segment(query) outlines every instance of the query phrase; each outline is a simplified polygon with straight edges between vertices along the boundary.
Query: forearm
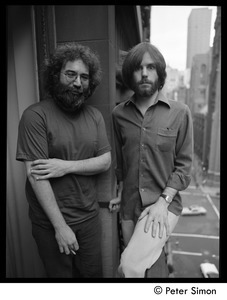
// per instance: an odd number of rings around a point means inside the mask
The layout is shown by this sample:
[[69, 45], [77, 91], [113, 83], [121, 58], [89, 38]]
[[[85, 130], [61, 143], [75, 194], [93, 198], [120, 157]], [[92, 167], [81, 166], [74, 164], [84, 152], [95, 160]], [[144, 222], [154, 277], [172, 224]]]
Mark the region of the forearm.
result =
[[67, 224], [66, 223], [62, 215], [58, 206], [51, 186], [49, 182], [49, 180], [46, 180], [38, 181], [33, 178], [30, 177], [29, 180], [38, 200], [43, 209], [47, 215], [50, 221], [55, 229], [58, 229], [65, 226]]
[[62, 215], [58, 206], [51, 186], [49, 180], [47, 180], [37, 181], [30, 171], [30, 166], [31, 162], [26, 162], [27, 175], [30, 183], [36, 196], [39, 203], [47, 215], [54, 228], [57, 229], [66, 225], [65, 221]]
[[71, 253], [75, 254], [75, 251], [79, 250], [79, 245], [76, 238], [75, 234], [72, 230], [66, 223], [56, 201], [54, 193], [50, 184], [49, 180], [44, 180], [38, 181], [35, 177], [31, 172], [31, 162], [27, 161], [25, 163], [27, 171], [27, 175], [30, 183], [38, 200], [38, 201], [48, 217], [54, 228], [55, 232], [55, 238], [59, 248], [60, 253], [66, 252], [67, 255]]
[[71, 173], [73, 173], [79, 175], [94, 175], [108, 170], [110, 166], [111, 162], [111, 157], [110, 152], [104, 154], [97, 157], [95, 157], [83, 160], [73, 161], [65, 161], [66, 171], [65, 169], [66, 174]]
[[94, 175], [105, 171], [109, 169], [111, 162], [111, 156], [110, 151], [104, 154], [97, 157], [93, 157], [88, 159], [80, 160], [64, 160], [55, 158], [47, 159], [40, 159], [33, 161], [30, 165], [31, 167], [30, 172], [35, 176], [36, 180], [43, 180], [52, 178], [57, 177], [61, 177], [68, 174], [84, 175], [85, 176]]
[[120, 200], [121, 198], [121, 197], [123, 189], [123, 181], [119, 181], [117, 188], [117, 196]]

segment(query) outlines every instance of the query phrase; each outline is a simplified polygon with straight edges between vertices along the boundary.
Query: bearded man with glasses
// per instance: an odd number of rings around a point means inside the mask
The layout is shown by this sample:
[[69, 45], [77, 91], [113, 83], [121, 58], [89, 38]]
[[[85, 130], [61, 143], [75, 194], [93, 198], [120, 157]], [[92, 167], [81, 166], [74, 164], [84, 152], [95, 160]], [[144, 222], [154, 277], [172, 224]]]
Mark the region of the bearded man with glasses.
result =
[[87, 104], [87, 101], [101, 81], [101, 69], [98, 56], [89, 48], [80, 44], [70, 43], [58, 47], [44, 67], [44, 78], [46, 95], [45, 99], [27, 108], [24, 112], [20, 121], [19, 127], [17, 151], [16, 159], [25, 163], [27, 173], [26, 190], [27, 199], [29, 204], [29, 214], [32, 224], [32, 233], [35, 240], [48, 277], [56, 277], [67, 278], [102, 277], [101, 254], [101, 231], [99, 217], [99, 209], [96, 192], [96, 175], [109, 169], [111, 162], [111, 148], [107, 137], [104, 120], [100, 112], [95, 108]]

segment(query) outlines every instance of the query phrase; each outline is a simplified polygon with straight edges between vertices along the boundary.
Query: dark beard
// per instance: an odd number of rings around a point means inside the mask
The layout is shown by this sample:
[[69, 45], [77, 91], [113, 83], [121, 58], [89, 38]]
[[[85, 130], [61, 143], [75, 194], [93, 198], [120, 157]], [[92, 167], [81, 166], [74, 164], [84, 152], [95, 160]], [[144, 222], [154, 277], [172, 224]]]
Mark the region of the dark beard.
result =
[[89, 88], [85, 90], [77, 90], [76, 88], [72, 88], [68, 86], [66, 86], [60, 83], [58, 83], [55, 87], [54, 93], [53, 97], [56, 104], [63, 110], [70, 113], [74, 113], [82, 109], [86, 99], [88, 98], [89, 94]]
[[[160, 85], [160, 83], [158, 79], [154, 82], [151, 82], [145, 79], [139, 82], [134, 84], [134, 89], [135, 93], [139, 95], [140, 96], [145, 97], [154, 95], [157, 90], [159, 89]], [[140, 84], [142, 84], [143, 83], [149, 83], [151, 85], [149, 90], [145, 89], [144, 90], [140, 89]]]

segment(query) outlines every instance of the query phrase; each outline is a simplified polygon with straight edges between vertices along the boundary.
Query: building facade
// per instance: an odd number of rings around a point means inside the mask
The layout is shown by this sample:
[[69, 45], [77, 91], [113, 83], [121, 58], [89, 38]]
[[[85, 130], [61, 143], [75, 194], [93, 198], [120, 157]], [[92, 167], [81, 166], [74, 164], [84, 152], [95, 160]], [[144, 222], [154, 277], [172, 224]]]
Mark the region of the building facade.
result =
[[205, 54], [198, 54], [194, 55], [192, 62], [191, 68], [190, 87], [190, 97], [189, 106], [193, 115], [199, 112], [205, 107], [203, 106], [207, 106], [208, 98], [208, 97], [209, 75], [211, 70], [211, 51], [210, 51]]
[[[194, 142], [195, 158], [198, 158], [202, 169], [204, 183], [211, 185], [220, 185], [220, 139], [221, 101], [221, 22], [221, 7], [217, 7], [217, 14], [214, 29], [215, 27], [215, 33], [212, 50], [208, 55], [200, 55], [193, 57], [195, 58], [194, 62], [197, 60], [196, 66], [193, 72], [193, 68], [192, 66], [189, 102], [189, 106], [193, 112], [194, 138]], [[193, 89], [193, 86], [198, 87]]]
[[212, 12], [210, 9], [206, 8], [199, 8], [197, 9], [192, 9], [192, 10], [188, 19], [188, 29], [187, 34], [188, 32], [187, 41], [187, 59], [186, 68], [191, 68], [192, 60], [194, 55], [199, 54], [207, 53], [209, 51], [211, 26], [211, 20]]
[[205, 137], [203, 153], [203, 159], [204, 165], [207, 171], [207, 180], [212, 184], [220, 184], [220, 167], [221, 163], [220, 148], [221, 141], [220, 139], [221, 125], [220, 127], [221, 119], [221, 55], [221, 7], [217, 7], [217, 14], [215, 24], [214, 26], [215, 30], [215, 34], [213, 42], [213, 46], [209, 87], [208, 105], [208, 109], [205, 121]]

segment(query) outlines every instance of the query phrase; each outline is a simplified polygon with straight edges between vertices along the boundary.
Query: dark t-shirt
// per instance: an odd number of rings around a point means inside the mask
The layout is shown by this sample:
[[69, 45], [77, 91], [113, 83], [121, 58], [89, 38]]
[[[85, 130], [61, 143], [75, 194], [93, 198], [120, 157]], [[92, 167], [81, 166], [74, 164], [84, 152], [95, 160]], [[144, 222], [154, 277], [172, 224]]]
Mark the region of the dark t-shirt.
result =
[[[20, 121], [19, 127], [16, 159], [22, 161], [26, 160], [30, 161], [40, 159], [56, 158], [66, 160], [82, 160], [98, 156], [110, 151], [111, 149], [107, 138], [104, 120], [100, 112], [95, 108], [91, 106], [85, 105], [80, 112], [73, 115], [64, 112], [50, 99], [42, 101], [27, 108], [24, 112]], [[51, 178], [50, 181], [56, 200], [66, 222], [69, 225], [77, 224], [95, 216], [98, 212], [98, 206], [96, 192], [96, 176], [85, 176], [72, 174], [68, 174], [58, 178]], [[48, 218], [39, 203], [28, 179], [26, 180], [26, 194], [29, 204], [29, 213], [31, 220], [35, 223], [45, 227], [52, 226]]]

